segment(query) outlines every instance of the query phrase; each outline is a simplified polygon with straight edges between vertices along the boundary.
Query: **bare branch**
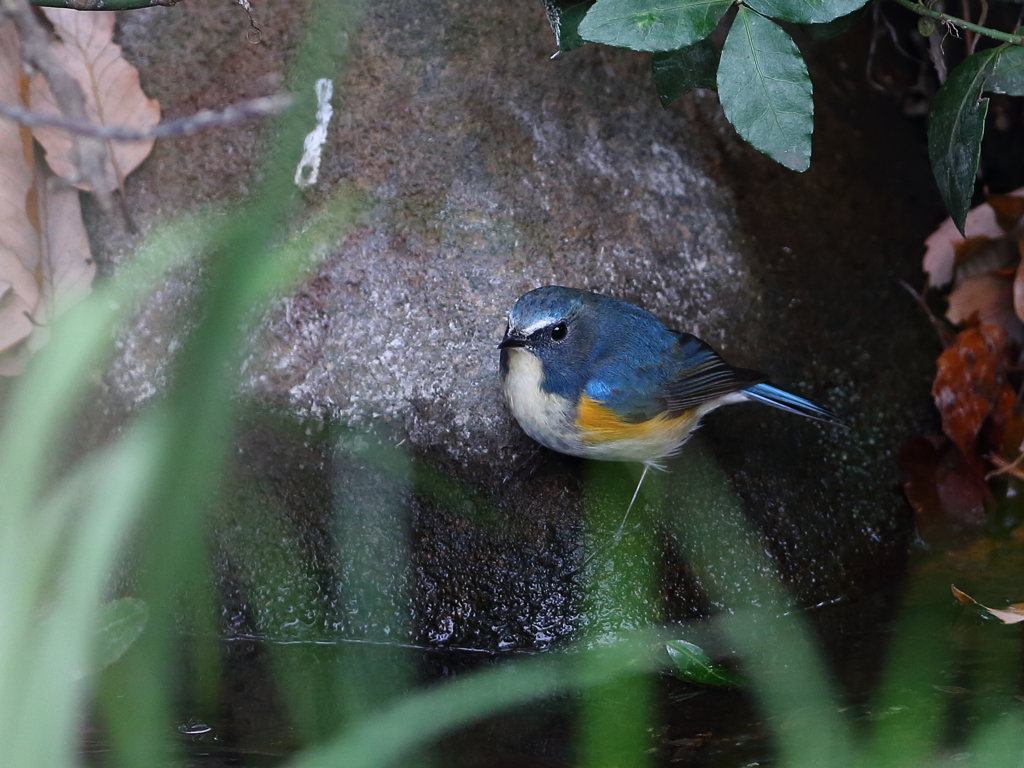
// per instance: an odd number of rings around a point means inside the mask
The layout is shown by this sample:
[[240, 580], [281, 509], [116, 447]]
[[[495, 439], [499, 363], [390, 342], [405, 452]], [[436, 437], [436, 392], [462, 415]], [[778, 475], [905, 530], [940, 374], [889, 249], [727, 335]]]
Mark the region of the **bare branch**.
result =
[[31, 5], [39, 7], [65, 8], [75, 10], [90, 11], [107, 10], [111, 11], [130, 10], [159, 6], [173, 6], [181, 0], [29, 0]]
[[[71, 120], [88, 124], [85, 96], [79, 84], [56, 60], [49, 48], [47, 33], [34, 16], [31, 7], [26, 0], [0, 0], [0, 19], [10, 18], [16, 26], [21, 42], [21, 60], [42, 73], [49, 85], [61, 112]], [[76, 163], [81, 179], [92, 188], [101, 206], [106, 210], [110, 210], [111, 196], [106, 188], [103, 170], [108, 149], [101, 139], [80, 135], [75, 140]]]
[[65, 115], [45, 114], [28, 110], [16, 105], [0, 103], [0, 117], [5, 117], [30, 128], [47, 127], [65, 130], [75, 135], [108, 141], [122, 141], [126, 142], [189, 135], [204, 130], [229, 126], [247, 120], [281, 113], [292, 105], [294, 99], [286, 93], [241, 102], [218, 111], [203, 110], [191, 116], [162, 122], [155, 126], [141, 129], [124, 126], [109, 126], [71, 119]]

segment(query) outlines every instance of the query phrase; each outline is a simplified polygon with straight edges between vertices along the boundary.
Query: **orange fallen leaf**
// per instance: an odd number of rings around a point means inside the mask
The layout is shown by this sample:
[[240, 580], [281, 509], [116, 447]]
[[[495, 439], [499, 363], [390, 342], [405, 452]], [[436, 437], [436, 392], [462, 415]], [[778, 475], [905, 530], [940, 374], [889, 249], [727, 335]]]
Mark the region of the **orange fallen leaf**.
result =
[[[87, 112], [91, 121], [108, 126], [120, 125], [138, 128], [149, 128], [160, 122], [160, 105], [155, 99], [149, 99], [141, 89], [138, 71], [121, 56], [121, 47], [113, 43], [115, 13], [108, 11], [78, 11], [67, 9], [45, 8], [43, 12], [53, 25], [59, 40], [51, 44], [51, 49], [62, 66], [77, 79], [85, 92]], [[152, 139], [138, 142], [107, 142], [108, 152], [105, 174], [109, 190], [123, 189], [124, 180], [148, 155], [154, 143]], [[53, 128], [37, 128], [32, 133], [46, 151], [46, 161], [56, 174], [68, 180], [76, 180], [78, 174], [73, 162], [73, 139], [67, 132]], [[31, 102], [33, 110], [56, 115], [60, 111], [44, 78], [38, 73], [31, 82]], [[83, 184], [77, 184], [80, 189], [89, 189]]]
[[1013, 604], [1004, 609], [994, 609], [983, 605], [951, 584], [952, 595], [960, 602], [964, 604], [972, 604], [998, 619], [1004, 624], [1014, 624], [1024, 621], [1024, 603]]
[[967, 459], [976, 463], [977, 436], [986, 420], [997, 409], [997, 405], [1009, 406], [1011, 413], [1016, 394], [1006, 381], [1006, 371], [1009, 361], [1009, 337], [1001, 328], [987, 324], [962, 331], [957, 337], [956, 342], [942, 353], [937, 360], [937, 373], [933, 384], [932, 393], [942, 419], [943, 432], [959, 447]]

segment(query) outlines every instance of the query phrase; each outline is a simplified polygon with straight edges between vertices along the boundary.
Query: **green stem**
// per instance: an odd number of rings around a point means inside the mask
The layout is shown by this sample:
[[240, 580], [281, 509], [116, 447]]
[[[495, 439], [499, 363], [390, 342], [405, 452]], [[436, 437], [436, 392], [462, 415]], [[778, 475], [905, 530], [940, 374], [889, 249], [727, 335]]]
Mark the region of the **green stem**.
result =
[[1002, 32], [968, 22], [960, 18], [932, 10], [921, 3], [910, 0], [896, 0], [899, 4], [920, 15], [930, 17], [945, 23], [960, 27], [991, 38], [1011, 44], [1024, 46], [1024, 37]]
[[140, 9], [149, 7], [174, 5], [181, 0], [29, 0], [29, 4], [33, 6], [44, 7], [65, 8], [88, 11], [105, 10], [115, 11]]

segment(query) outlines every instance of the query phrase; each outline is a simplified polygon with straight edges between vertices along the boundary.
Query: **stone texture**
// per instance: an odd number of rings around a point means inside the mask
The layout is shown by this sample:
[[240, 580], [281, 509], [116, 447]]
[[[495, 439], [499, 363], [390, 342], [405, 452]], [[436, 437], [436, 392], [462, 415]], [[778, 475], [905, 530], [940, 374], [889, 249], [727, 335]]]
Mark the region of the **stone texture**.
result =
[[[642, 305], [676, 328], [701, 335], [736, 364], [767, 371], [775, 383], [828, 406], [848, 420], [850, 431], [830, 429], [754, 405], [713, 414], [701, 435], [742, 499], [765, 546], [802, 603], [851, 598], [893, 577], [902, 564], [910, 522], [902, 500], [893, 492], [895, 451], [927, 412], [927, 382], [934, 349], [916, 309], [895, 284], [915, 274], [918, 244], [939, 210], [931, 197], [916, 199], [906, 189], [931, 189], [922, 146], [892, 107], [869, 92], [837, 47], [814, 59], [817, 114], [812, 171], [798, 176], [739, 143], [712, 93], [695, 91], [663, 111], [650, 85], [648, 56], [593, 46], [558, 57], [540, 3], [384, 0], [367, 6], [347, 73], [339, 83], [320, 181], [307, 197], [311, 210], [352, 186], [366, 195], [368, 211], [344, 241], [334, 244], [315, 277], [270, 310], [253, 340], [240, 392], [300, 429], [283, 431], [254, 415], [240, 441], [237, 489], [214, 518], [230, 631], [286, 636], [311, 632], [364, 637], [410, 632], [424, 643], [492, 648], [541, 647], [569, 634], [581, 621], [574, 571], [586, 525], [584, 464], [541, 451], [520, 433], [501, 400], [495, 368], [505, 313], [519, 293], [552, 282], [593, 289]], [[264, 43], [248, 44], [245, 18], [235, 7], [186, 4], [124, 15], [120, 41], [168, 118], [277, 90], [302, 25], [298, 8], [274, 2], [260, 19]], [[238, 200], [256, 186], [263, 143], [259, 126], [160, 143], [126, 188], [131, 215], [140, 230], [216, 201]], [[192, 286], [185, 279], [169, 283], [127, 330], [106, 380], [102, 411], [115, 424], [166, 387], [169, 353], [181, 338]], [[624, 623], [700, 611], [699, 589], [674, 553], [672, 527], [658, 525], [654, 509], [640, 511], [666, 555], [661, 566], [664, 596]], [[103, 266], [113, 270], [139, 240], [117, 219], [92, 212], [89, 229]], [[417, 462], [398, 479], [363, 455], [397, 445]], [[358, 519], [369, 550], [339, 545], [333, 534]], [[377, 586], [374, 596], [352, 597], [353, 568]], [[366, 600], [390, 618], [366, 619]], [[355, 449], [351, 440], [364, 429], [376, 433]]]

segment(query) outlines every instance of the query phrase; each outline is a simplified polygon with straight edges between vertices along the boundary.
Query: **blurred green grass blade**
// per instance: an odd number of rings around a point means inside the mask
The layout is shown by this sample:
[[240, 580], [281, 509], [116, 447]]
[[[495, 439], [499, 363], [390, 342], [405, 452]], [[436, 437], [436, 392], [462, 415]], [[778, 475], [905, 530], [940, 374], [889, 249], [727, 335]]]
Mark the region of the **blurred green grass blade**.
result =
[[727, 479], [698, 437], [685, 446], [682, 460], [673, 465], [672, 489], [666, 496], [676, 501], [673, 510], [680, 546], [712, 604], [722, 606], [715, 619], [737, 655], [764, 717], [779, 740], [781, 765], [809, 767], [853, 765], [857, 758], [852, 737], [838, 710], [835, 689], [814, 637], [797, 617], [789, 614], [791, 604], [757, 536], [750, 529], [745, 514]]
[[147, 566], [142, 583], [143, 595], [150, 607], [149, 629], [108, 679], [110, 692], [119, 691], [127, 699], [107, 704], [108, 723], [123, 761], [151, 760], [165, 751], [178, 638], [176, 632], [177, 602], [183, 583], [196, 590], [207, 569], [204, 532], [205, 512], [218, 496], [224, 459], [234, 421], [233, 372], [243, 349], [243, 323], [247, 313], [279, 287], [278, 279], [287, 275], [297, 250], [276, 247], [287, 241], [288, 223], [294, 219], [301, 198], [291, 181], [306, 132], [312, 127], [314, 83], [319, 78], [335, 79], [347, 54], [358, 4], [333, 0], [316, 0], [304, 9], [304, 38], [288, 71], [286, 87], [297, 96], [295, 107], [272, 124], [269, 152], [261, 185], [245, 208], [232, 214], [215, 235], [216, 254], [208, 261], [195, 311], [202, 319], [185, 344], [177, 362], [175, 381], [163, 406], [170, 427], [138, 549]]
[[[620, 533], [619, 529], [640, 476], [639, 467], [592, 461], [587, 464], [585, 494], [588, 527], [603, 533], [590, 537], [593, 559], [581, 572], [587, 621], [579, 642], [584, 645], [597, 646], [631, 627], [660, 625], [661, 621], [661, 602], [656, 592], [654, 563], [658, 561], [652, 529], [646, 514], [648, 501], [656, 496], [660, 486], [657, 477], [647, 477]], [[579, 723], [576, 747], [582, 767], [593, 768], [614, 765], [620, 768], [642, 768], [651, 764], [649, 750], [652, 745], [650, 730], [653, 725], [653, 693], [651, 677], [634, 672], [583, 691], [578, 716]], [[604, 663], [600, 656], [582, 653], [578, 662], [583, 665]]]
[[5, 690], [4, 705], [8, 708], [17, 701], [16, 711], [9, 711], [4, 733], [10, 740], [3, 753], [11, 765], [71, 765], [74, 761], [79, 720], [84, 700], [84, 671], [88, 669], [96, 637], [96, 609], [121, 543], [139, 513], [156, 468], [162, 429], [152, 420], [104, 452], [92, 468], [90, 493], [83, 501], [82, 513], [75, 523], [75, 534], [68, 548], [51, 615], [28, 631], [34, 639], [21, 657], [25, 666], [24, 685], [19, 697]]
[[105, 604], [101, 607], [97, 619], [96, 635], [94, 639], [91, 666], [98, 670], [116, 662], [125, 653], [144, 631], [148, 618], [148, 608], [144, 601], [134, 598], [120, 598]]
[[1024, 761], [1024, 712], [1019, 711], [1020, 703], [1015, 703], [1016, 711], [1010, 712], [978, 729], [967, 746], [967, 753], [974, 757], [970, 764], [971, 768], [1002, 768], [1019, 767]]
[[172, 225], [159, 228], [144, 244], [134, 260], [111, 282], [96, 289], [87, 300], [73, 308], [56, 322], [51, 340], [45, 348], [37, 353], [17, 385], [4, 411], [0, 435], [0, 485], [5, 491], [0, 497], [0, 536], [23, 515], [36, 496], [51, 466], [55, 448], [75, 408], [89, 388], [91, 373], [111, 350], [111, 335], [114, 327], [136, 307], [139, 300], [161, 283], [167, 270], [179, 267], [196, 257], [209, 241], [216, 216], [208, 215], [188, 218]]
[[[351, 727], [327, 746], [302, 753], [287, 764], [291, 768], [381, 768], [400, 765], [411, 752], [428, 744], [441, 735], [511, 708], [552, 696], [586, 689], [658, 668], [649, 649], [650, 638], [641, 636], [597, 651], [552, 654], [504, 663], [496, 668], [469, 674], [426, 690], [409, 694], [381, 712], [367, 716], [362, 722]], [[581, 662], [583, 654], [594, 657]]]
[[884, 683], [873, 708], [876, 721], [872, 732], [870, 763], [881, 768], [930, 764], [946, 729], [946, 702], [950, 697], [936, 687], [951, 684], [944, 674], [953, 654], [946, 612], [938, 609], [949, 602], [949, 590], [946, 577], [932, 578], [928, 571], [912, 574], [901, 618], [897, 625], [883, 679]]

